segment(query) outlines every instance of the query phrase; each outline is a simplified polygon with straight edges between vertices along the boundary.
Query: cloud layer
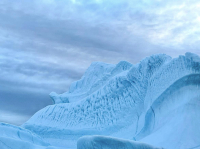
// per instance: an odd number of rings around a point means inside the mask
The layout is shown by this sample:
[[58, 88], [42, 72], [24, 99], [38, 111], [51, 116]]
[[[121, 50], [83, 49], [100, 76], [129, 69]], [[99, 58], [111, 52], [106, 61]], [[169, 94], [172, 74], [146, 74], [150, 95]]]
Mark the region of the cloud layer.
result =
[[67, 90], [71, 82], [79, 79], [92, 61], [101, 61], [109, 63], [116, 63], [123, 59], [133, 63], [137, 63], [143, 58], [152, 54], [161, 53], [165, 53], [175, 57], [188, 51], [193, 52], [200, 55], [199, 44], [200, 46], [200, 2], [196, 0], [187, 0], [165, 1], [157, 0], [153, 1], [145, 0], [121, 0], [117, 1], [109, 0], [90, 0], [86, 1], [80, 0], [36, 0], [32, 1], [22, 0], [1, 0], [0, 3], [0, 111], [0, 121], [10, 122], [16, 124], [21, 124], [37, 110], [51, 103], [47, 93], [54, 91], [61, 93]]

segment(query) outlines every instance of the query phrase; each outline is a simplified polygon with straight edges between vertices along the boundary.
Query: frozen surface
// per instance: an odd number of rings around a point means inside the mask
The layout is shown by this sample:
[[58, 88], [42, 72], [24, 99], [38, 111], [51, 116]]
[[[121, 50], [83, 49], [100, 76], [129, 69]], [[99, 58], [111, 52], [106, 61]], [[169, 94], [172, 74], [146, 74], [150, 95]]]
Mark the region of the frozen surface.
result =
[[50, 145], [51, 144], [45, 142], [42, 138], [30, 131], [23, 128], [11, 125], [10, 124], [0, 123], [0, 149], [62, 149], [60, 148], [54, 147]]
[[51, 93], [52, 98], [57, 104], [49, 106], [39, 111], [28, 121], [22, 126], [32, 131], [44, 138], [44, 140], [54, 145], [71, 148], [75, 148], [76, 142], [81, 136], [88, 135], [103, 135], [122, 138], [132, 140], [139, 140], [159, 147], [163, 147], [171, 149], [177, 148], [183, 148], [187, 149], [197, 147], [200, 143], [200, 128], [199, 112], [200, 91], [199, 87], [200, 83], [200, 57], [191, 53], [186, 53], [186, 55], [174, 59], [164, 54], [154, 55], [143, 59], [140, 63], [133, 65], [124, 61], [120, 62], [116, 65], [105, 64], [97, 62], [92, 63], [82, 78], [71, 85], [69, 91], [60, 95], [55, 93]]
[[[55, 104], [44, 108], [36, 113], [34, 116], [21, 126], [27, 129], [41, 137], [43, 141], [53, 146], [62, 147], [69, 149], [76, 149], [77, 141], [80, 137], [87, 135], [101, 135], [118, 138], [128, 139], [127, 141], [133, 140], [147, 143], [159, 147], [163, 147], [169, 149], [195, 149], [200, 148], [200, 86], [200, 60], [199, 56], [191, 53], [186, 54], [173, 59], [165, 54], [153, 55], [144, 59], [134, 66], [126, 61], [122, 61], [115, 65], [98, 62], [92, 63], [81, 79], [73, 83], [67, 92], [59, 95], [53, 92], [50, 95]], [[113, 138], [101, 137], [93, 137], [82, 138], [82, 140], [88, 141], [105, 140], [105, 142], [124, 142], [121, 140], [117, 140]], [[84, 141], [79, 140], [80, 141], [84, 144]], [[124, 143], [125, 147], [128, 144]]]
[[[200, 75], [189, 75], [179, 80], [171, 86], [162, 94], [155, 100], [147, 112], [145, 118], [145, 123], [142, 130], [135, 136], [135, 140], [140, 140], [144, 142], [153, 144], [154, 145], [158, 145], [162, 144], [166, 148], [172, 149], [175, 148], [193, 148], [200, 145], [200, 127], [199, 129], [200, 122], [199, 118], [200, 116]], [[170, 144], [166, 141], [167, 139], [170, 143]]]
[[162, 148], [157, 148], [149, 145], [147, 144], [141, 143], [134, 141], [127, 140], [110, 137], [100, 136], [86, 136], [79, 138], [79, 139], [77, 143], [77, 149], [160, 149]]

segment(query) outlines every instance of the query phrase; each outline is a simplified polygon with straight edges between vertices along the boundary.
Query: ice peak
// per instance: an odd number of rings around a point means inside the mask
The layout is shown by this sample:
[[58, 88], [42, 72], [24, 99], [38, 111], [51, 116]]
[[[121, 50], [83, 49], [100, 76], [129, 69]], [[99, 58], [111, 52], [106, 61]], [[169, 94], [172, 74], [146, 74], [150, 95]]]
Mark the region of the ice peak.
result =
[[188, 52], [186, 53], [185, 54], [186, 58], [187, 58], [195, 62], [196, 62], [200, 63], [200, 57], [196, 54]]

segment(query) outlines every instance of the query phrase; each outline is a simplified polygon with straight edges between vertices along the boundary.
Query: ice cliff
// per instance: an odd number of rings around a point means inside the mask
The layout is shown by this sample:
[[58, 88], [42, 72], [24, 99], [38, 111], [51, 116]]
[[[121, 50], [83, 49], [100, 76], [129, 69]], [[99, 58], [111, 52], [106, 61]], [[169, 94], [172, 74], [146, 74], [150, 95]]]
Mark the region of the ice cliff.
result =
[[[22, 127], [40, 136], [44, 141], [53, 146], [76, 149], [77, 140], [84, 135], [103, 135], [115, 138], [96, 137], [83, 139], [91, 145], [99, 139], [104, 142], [125, 142], [129, 142], [129, 146], [134, 146], [134, 141], [144, 142], [158, 147], [162, 147], [168, 149], [185, 149], [200, 148], [200, 87], [200, 56], [190, 53], [186, 54], [173, 59], [165, 54], [153, 55], [144, 59], [139, 63], [134, 65], [124, 61], [122, 61], [115, 65], [96, 62], [91, 64], [81, 79], [71, 84], [68, 92], [59, 95], [54, 92], [49, 94], [55, 104], [46, 107], [39, 111], [28, 120]], [[128, 139], [128, 141], [119, 140], [114, 138]], [[108, 147], [112, 148], [112, 145]]]

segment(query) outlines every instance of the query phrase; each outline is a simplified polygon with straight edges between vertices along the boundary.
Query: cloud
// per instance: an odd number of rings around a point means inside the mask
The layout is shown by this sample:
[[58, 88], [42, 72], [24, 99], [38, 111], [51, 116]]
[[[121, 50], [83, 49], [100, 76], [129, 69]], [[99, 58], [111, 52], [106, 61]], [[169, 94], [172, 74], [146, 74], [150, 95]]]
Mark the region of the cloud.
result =
[[29, 119], [30, 117], [29, 115], [25, 115], [24, 113], [24, 115], [20, 114], [18, 114], [8, 111], [2, 111], [1, 109], [0, 114], [1, 112], [0, 119], [0, 120], [6, 123], [13, 123], [13, 121], [15, 125], [20, 125]]
[[[11, 105], [15, 101], [19, 101], [23, 104], [17, 104], [18, 109], [24, 108], [30, 100], [36, 109], [30, 110], [26, 109], [29, 116], [42, 107], [52, 103], [47, 93], [54, 91], [61, 93], [67, 90], [70, 84], [74, 81], [79, 79], [90, 64], [94, 61], [101, 61], [115, 64], [122, 60], [126, 60], [133, 63], [137, 63], [143, 58], [152, 54], [165, 53], [175, 57], [188, 51], [200, 54], [199, 46], [200, 36], [200, 31], [199, 27], [200, 23], [200, 2], [196, 0], [191, 0], [163, 1], [157, 0], [153, 1], [143, 0], [121, 0], [117, 1], [109, 0], [90, 0], [86, 1], [80, 0], [36, 0], [32, 1], [20, 0], [0, 0], [0, 83], [3, 88], [0, 89], [0, 105], [4, 105], [4, 111], [14, 112], [24, 114]], [[41, 102], [43, 106], [36, 106]], [[8, 96], [9, 92], [13, 93]], [[32, 95], [37, 94], [37, 97]]]

